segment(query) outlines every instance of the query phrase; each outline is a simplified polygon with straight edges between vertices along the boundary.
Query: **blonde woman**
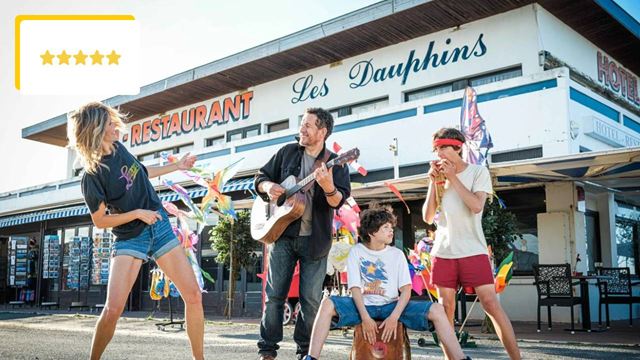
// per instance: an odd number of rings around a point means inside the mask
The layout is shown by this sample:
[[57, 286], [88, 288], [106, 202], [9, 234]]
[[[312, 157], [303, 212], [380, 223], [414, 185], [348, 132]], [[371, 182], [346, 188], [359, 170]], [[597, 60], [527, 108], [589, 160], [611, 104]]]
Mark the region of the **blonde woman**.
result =
[[166, 213], [149, 179], [175, 171], [191, 168], [196, 160], [195, 156], [187, 154], [176, 163], [163, 166], [145, 168], [119, 141], [119, 131], [124, 129], [123, 116], [116, 110], [101, 103], [93, 102], [83, 106], [69, 116], [68, 136], [71, 147], [75, 149], [83, 163], [85, 172], [82, 178], [81, 187], [86, 204], [90, 210], [93, 223], [100, 228], [111, 228], [116, 240], [113, 245], [106, 304], [97, 322], [91, 348], [91, 359], [99, 359], [112, 338], [129, 293], [137, 277], [143, 261], [153, 259], [177, 287], [184, 301], [187, 331], [194, 359], [203, 359], [203, 342], [204, 324], [201, 293], [191, 267], [174, 234]]

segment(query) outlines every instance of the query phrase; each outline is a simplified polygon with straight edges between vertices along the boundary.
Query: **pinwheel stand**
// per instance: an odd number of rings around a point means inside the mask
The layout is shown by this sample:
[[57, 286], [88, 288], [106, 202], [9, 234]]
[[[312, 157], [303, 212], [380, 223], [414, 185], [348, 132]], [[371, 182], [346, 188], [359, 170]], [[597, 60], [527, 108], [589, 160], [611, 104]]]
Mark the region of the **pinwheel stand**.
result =
[[[466, 331], [456, 331], [456, 336], [461, 347], [462, 348], [477, 348], [477, 345], [475, 341], [469, 341], [469, 333]], [[426, 338], [422, 337], [418, 339], [418, 345], [421, 347], [435, 346], [439, 346], [439, 340], [436, 332], [432, 332], [433, 339], [433, 343], [429, 343]]]
[[[459, 329], [455, 331], [456, 336], [461, 347], [462, 348], [477, 348], [477, 345], [475, 341], [469, 341], [470, 336], [468, 332], [463, 330], [471, 313], [478, 299], [477, 295], [468, 313], [465, 314], [465, 317]], [[439, 340], [437, 335], [435, 331], [431, 332], [433, 339], [433, 345], [428, 342], [426, 338], [422, 337], [418, 339], [418, 345], [421, 347], [434, 346], [439, 346]], [[465, 296], [465, 292], [461, 288], [463, 296]]]
[[174, 320], [173, 316], [172, 297], [170, 296], [168, 297], [169, 305], [169, 311], [170, 317], [168, 322], [164, 322], [158, 323], [155, 324], [158, 330], [162, 331], [166, 331], [166, 327], [169, 326], [175, 329], [178, 324], [180, 328], [176, 331], [180, 331], [184, 330], [184, 320]]

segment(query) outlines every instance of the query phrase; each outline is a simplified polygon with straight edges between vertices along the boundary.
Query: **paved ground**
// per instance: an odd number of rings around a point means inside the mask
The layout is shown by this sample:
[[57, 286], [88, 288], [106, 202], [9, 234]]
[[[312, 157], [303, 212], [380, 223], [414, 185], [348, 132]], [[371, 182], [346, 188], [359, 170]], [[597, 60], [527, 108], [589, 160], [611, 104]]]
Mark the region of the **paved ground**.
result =
[[[96, 319], [96, 315], [50, 314], [8, 312], [0, 312], [0, 359], [87, 359], [92, 332]], [[138, 317], [124, 317], [120, 320], [116, 334], [103, 359], [188, 359], [190, 355], [185, 331], [158, 331], [154, 324], [160, 320], [141, 317], [140, 314], [131, 314]], [[212, 359], [257, 359], [255, 344], [258, 338], [258, 325], [256, 320], [238, 319], [231, 323], [223, 321], [207, 321], [205, 344], [206, 357]], [[526, 359], [640, 359], [640, 347], [636, 345], [613, 345], [575, 343], [532, 340], [519, 342]], [[326, 359], [347, 359], [352, 339], [350, 334], [345, 337], [337, 331], [331, 334], [322, 357]], [[468, 349], [467, 353], [475, 359], [507, 359], [499, 343], [490, 339], [476, 339], [479, 348]], [[413, 359], [441, 359], [442, 354], [438, 347], [418, 347], [417, 340], [421, 334], [411, 332]], [[292, 335], [293, 327], [289, 326], [285, 328], [285, 337], [279, 358], [293, 360], [295, 351]]]

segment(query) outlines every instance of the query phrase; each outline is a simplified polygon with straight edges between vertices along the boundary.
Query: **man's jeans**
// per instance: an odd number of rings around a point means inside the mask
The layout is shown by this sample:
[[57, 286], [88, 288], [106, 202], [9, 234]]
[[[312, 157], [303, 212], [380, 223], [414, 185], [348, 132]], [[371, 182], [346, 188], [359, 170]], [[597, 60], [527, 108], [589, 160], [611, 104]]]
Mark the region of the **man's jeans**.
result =
[[258, 344], [260, 354], [276, 356], [279, 348], [278, 344], [283, 338], [283, 319], [284, 303], [287, 298], [297, 260], [300, 260], [300, 288], [299, 300], [301, 304], [301, 309], [296, 322], [294, 333], [294, 340], [297, 345], [297, 354], [307, 355], [313, 323], [322, 298], [322, 286], [326, 275], [327, 257], [315, 260], [309, 252], [309, 241], [313, 241], [307, 236], [302, 236], [294, 239], [282, 238], [269, 246], [269, 264], [266, 293], [265, 309], [261, 320], [260, 337]]

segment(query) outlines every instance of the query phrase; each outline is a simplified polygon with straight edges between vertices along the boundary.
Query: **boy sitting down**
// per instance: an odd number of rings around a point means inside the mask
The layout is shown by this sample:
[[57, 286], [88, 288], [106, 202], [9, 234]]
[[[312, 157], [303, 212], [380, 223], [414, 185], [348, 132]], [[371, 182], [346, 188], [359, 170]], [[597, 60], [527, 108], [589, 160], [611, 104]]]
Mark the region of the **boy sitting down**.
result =
[[[408, 264], [402, 251], [389, 245], [393, 240], [393, 229], [396, 222], [395, 217], [389, 210], [382, 208], [364, 210], [360, 216], [361, 224], [359, 230], [360, 242], [351, 249], [347, 263], [348, 285], [353, 297], [334, 296], [324, 298], [318, 311], [313, 327], [309, 352], [305, 359], [318, 359], [331, 327], [337, 328], [362, 324], [365, 339], [371, 344], [375, 344], [377, 331], [382, 331], [382, 339], [385, 343], [396, 337], [397, 321], [402, 322], [405, 327], [418, 331], [431, 331], [434, 327], [448, 359], [466, 359], [459, 344], [442, 305], [426, 301], [409, 301], [411, 294], [411, 282]], [[375, 320], [383, 321], [378, 328]]]

